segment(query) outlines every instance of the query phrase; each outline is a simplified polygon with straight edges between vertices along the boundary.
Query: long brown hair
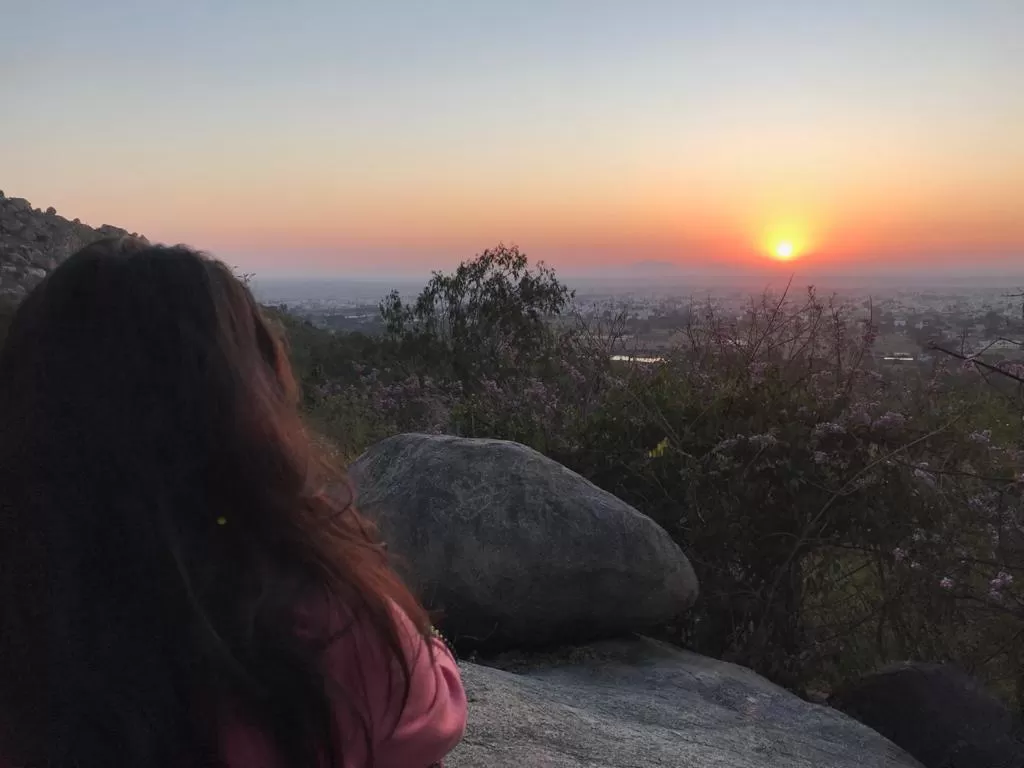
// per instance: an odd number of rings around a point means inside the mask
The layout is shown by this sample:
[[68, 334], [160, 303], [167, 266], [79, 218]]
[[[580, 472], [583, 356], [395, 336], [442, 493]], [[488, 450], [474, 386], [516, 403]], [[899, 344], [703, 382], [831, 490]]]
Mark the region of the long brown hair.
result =
[[315, 454], [298, 411], [296, 389], [285, 348], [248, 290], [224, 264], [184, 247], [162, 247], [125, 237], [91, 244], [60, 265], [19, 307], [0, 355], [0, 724], [0, 753], [11, 760], [87, 768], [123, 765], [144, 768], [210, 763], [216, 759], [216, 708], [202, 703], [228, 698], [265, 730], [290, 765], [341, 764], [335, 747], [348, 735], [335, 733], [337, 699], [321, 663], [326, 634], [313, 644], [294, 631], [296, 605], [313, 595], [342, 605], [373, 624], [409, 679], [392, 607], [396, 603], [426, 636], [430, 626], [421, 607], [392, 571], [376, 534], [347, 499], [323, 491], [346, 487]]

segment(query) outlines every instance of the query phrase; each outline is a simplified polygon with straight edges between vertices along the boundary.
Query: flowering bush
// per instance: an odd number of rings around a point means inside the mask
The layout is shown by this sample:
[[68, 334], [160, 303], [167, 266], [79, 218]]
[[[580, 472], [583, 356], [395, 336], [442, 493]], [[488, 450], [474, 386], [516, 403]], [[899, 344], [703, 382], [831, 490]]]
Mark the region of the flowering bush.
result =
[[[845, 309], [811, 295], [797, 305], [763, 300], [744, 328], [725, 331], [713, 316], [701, 315], [655, 378], [609, 399], [602, 413], [609, 441], [598, 443], [599, 430], [584, 438], [592, 454], [587, 462], [562, 459], [658, 520], [688, 550], [700, 577], [704, 596], [683, 627], [687, 642], [698, 650], [744, 663], [791, 687], [824, 687], [894, 659], [952, 660], [984, 676], [1013, 697], [1023, 668], [1014, 640], [1024, 629], [1024, 605], [1013, 576], [1024, 566], [1022, 528], [1020, 406], [981, 386], [975, 373], [968, 381], [937, 371], [922, 378], [887, 376], [871, 367], [873, 332], [851, 320]], [[667, 446], [652, 457], [649, 449], [663, 439]]]

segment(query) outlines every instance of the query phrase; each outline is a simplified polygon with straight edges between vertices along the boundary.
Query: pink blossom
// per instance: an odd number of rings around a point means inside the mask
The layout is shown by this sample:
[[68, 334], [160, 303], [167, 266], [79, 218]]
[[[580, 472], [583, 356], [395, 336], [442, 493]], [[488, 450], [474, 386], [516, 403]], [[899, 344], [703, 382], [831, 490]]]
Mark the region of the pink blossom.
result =
[[819, 438], [829, 434], [836, 435], [844, 434], [846, 430], [842, 425], [832, 422], [824, 422], [817, 424], [814, 428], [814, 435]]
[[850, 413], [849, 420], [851, 423], [863, 426], [871, 425], [872, 420], [870, 414], [865, 406], [859, 406]]
[[986, 445], [991, 442], [991, 430], [984, 430], [982, 431], [974, 431], [967, 437], [973, 442]]
[[570, 377], [576, 386], [583, 386], [586, 380], [585, 377], [575, 366], [569, 365], [568, 368], [568, 372]]
[[879, 429], [899, 429], [906, 425], [906, 417], [902, 414], [897, 412], [889, 411], [875, 421], [874, 426]]
[[939, 585], [942, 589], [947, 590], [951, 590], [955, 585], [954, 581], [950, 576], [945, 576], [940, 580]]
[[968, 504], [969, 508], [976, 512], [987, 514], [990, 514], [994, 511], [990, 503], [985, 499], [979, 496], [973, 496], [968, 499]]
[[1000, 591], [1011, 585], [1013, 582], [1013, 575], [1004, 571], [1000, 571], [989, 583], [991, 590]]
[[774, 435], [765, 433], [767, 434], [757, 434], [749, 436], [748, 440], [757, 447], [763, 449], [776, 446], [779, 442], [777, 438]]

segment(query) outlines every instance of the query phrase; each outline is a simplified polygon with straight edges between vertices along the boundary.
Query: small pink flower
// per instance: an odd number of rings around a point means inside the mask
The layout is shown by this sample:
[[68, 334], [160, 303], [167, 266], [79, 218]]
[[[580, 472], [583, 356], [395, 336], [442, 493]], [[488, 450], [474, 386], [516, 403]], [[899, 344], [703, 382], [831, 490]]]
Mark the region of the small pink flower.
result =
[[939, 585], [942, 589], [947, 590], [951, 590], [955, 585], [954, 581], [950, 576], [945, 576], [940, 580]]
[[845, 434], [845, 429], [842, 425], [832, 422], [822, 422], [815, 426], [814, 431], [814, 436], [819, 438], [825, 435], [832, 434]]
[[995, 591], [1000, 591], [1011, 585], [1013, 582], [1013, 575], [1004, 571], [1000, 571], [995, 578], [991, 579], [989, 584], [991, 589]]
[[969, 439], [973, 442], [980, 444], [986, 445], [991, 442], [991, 430], [984, 430], [982, 431], [974, 431], [969, 435]]
[[875, 427], [881, 429], [898, 429], [903, 427], [906, 423], [906, 419], [904, 415], [897, 412], [889, 411], [875, 421]]

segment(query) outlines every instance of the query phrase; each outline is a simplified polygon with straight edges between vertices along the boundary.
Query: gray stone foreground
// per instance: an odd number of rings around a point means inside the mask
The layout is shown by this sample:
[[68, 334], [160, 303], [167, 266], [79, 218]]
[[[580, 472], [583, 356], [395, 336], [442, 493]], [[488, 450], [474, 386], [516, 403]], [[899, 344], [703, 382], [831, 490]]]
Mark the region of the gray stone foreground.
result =
[[802, 700], [744, 668], [686, 652], [646, 638], [602, 642], [557, 656], [507, 657], [494, 662], [504, 669], [467, 663], [461, 665], [470, 703], [469, 725], [464, 740], [446, 762], [447, 768], [838, 768], [920, 768], [917, 762], [878, 734], [837, 711]]

